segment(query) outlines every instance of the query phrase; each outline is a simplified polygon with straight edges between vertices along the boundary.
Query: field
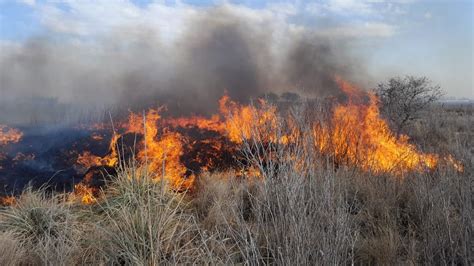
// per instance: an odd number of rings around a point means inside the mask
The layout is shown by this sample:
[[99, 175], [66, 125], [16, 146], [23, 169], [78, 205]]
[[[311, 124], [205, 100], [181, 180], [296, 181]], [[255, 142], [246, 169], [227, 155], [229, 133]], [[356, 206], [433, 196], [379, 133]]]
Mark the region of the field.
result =
[[[312, 121], [324, 121], [325, 113], [316, 118], [314, 113], [294, 110], [292, 115], [302, 137], [289, 141], [292, 145], [282, 145], [277, 141], [269, 141], [265, 126], [254, 126], [242, 140], [240, 154], [247, 164], [240, 170], [214, 171], [196, 176], [193, 185], [178, 190], [176, 180], [156, 177], [165, 174], [166, 167], [147, 167], [134, 158], [119, 161], [114, 176], [107, 177], [107, 184], [92, 196], [88, 190], [59, 193], [46, 188], [26, 189], [16, 198], [3, 198], [5, 205], [0, 212], [0, 265], [49, 264], [53, 265], [114, 264], [152, 265], [161, 264], [267, 264], [290, 265], [389, 264], [469, 265], [472, 261], [472, 209], [474, 153], [474, 106], [437, 105], [432, 107], [406, 129], [410, 144], [427, 154], [438, 154], [436, 166], [426, 163], [424, 168], [405, 169], [410, 163], [403, 163], [403, 171], [382, 171], [374, 165], [355, 160], [352, 156], [371, 151], [361, 146], [346, 147], [344, 156], [340, 155], [340, 147], [332, 147], [334, 152], [323, 152], [323, 146], [313, 145], [318, 135], [306, 128], [308, 115]], [[276, 139], [281, 139], [291, 127], [287, 119], [278, 122]], [[345, 143], [351, 143], [351, 135], [343, 135]]]

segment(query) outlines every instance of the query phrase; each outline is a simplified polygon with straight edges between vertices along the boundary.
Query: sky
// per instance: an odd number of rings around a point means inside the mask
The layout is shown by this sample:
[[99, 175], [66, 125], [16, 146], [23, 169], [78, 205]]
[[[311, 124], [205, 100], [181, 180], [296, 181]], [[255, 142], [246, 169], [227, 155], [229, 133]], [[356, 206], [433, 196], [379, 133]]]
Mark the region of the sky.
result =
[[447, 97], [466, 98], [474, 99], [473, 70], [474, 0], [336, 0], [314, 1], [252, 1], [248, 0], [230, 1], [192, 0], [184, 1], [120, 0], [0, 0], [0, 56], [7, 48], [22, 45], [30, 39], [45, 36], [55, 36], [56, 41], [92, 42], [109, 34], [113, 34], [117, 28], [130, 27], [140, 25], [158, 29], [163, 40], [170, 42], [178, 35], [183, 28], [187, 19], [201, 10], [222, 4], [254, 18], [266, 18], [286, 29], [311, 31], [331, 39], [349, 44], [358, 56], [362, 58], [367, 69], [362, 75], [370, 75], [376, 83], [393, 76], [414, 75], [425, 76], [441, 86]]

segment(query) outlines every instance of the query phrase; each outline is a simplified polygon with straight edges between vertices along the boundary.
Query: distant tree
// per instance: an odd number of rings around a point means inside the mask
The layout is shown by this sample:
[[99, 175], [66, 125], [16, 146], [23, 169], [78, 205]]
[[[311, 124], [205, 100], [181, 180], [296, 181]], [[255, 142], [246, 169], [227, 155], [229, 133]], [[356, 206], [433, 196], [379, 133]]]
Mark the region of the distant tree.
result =
[[399, 77], [390, 78], [388, 81], [378, 84], [375, 91], [380, 100], [382, 115], [386, 117], [392, 125], [397, 133], [399, 134], [414, 120], [418, 118], [421, 112], [427, 108], [434, 102], [438, 100], [443, 94], [439, 86], [433, 85], [429, 79], [424, 77], [407, 76], [403, 78]]

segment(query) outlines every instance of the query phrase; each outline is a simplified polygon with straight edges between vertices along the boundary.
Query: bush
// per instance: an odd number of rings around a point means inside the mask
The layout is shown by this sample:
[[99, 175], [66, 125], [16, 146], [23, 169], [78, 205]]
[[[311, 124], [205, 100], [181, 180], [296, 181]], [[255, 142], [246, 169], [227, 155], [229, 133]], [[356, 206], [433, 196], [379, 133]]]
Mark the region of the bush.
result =
[[68, 265], [77, 261], [81, 251], [80, 244], [80, 235], [81, 229], [79, 226], [76, 214], [69, 203], [65, 201], [61, 195], [47, 195], [44, 189], [34, 191], [28, 188], [20, 197], [14, 205], [0, 211], [0, 230], [7, 235], [13, 236], [27, 253], [27, 257], [33, 261], [39, 261], [43, 264], [64, 265]]
[[213, 259], [210, 251], [202, 248], [207, 239], [200, 230], [186, 200], [186, 195], [173, 192], [164, 181], [153, 180], [143, 172], [132, 166], [120, 169], [117, 178], [111, 182], [106, 192], [108, 196], [99, 206], [99, 212], [103, 219], [98, 225], [97, 232], [101, 232], [96, 247], [102, 261], [109, 264], [144, 265], [210, 263]]
[[406, 126], [419, 117], [422, 111], [428, 107], [434, 102], [438, 100], [442, 95], [440, 87], [435, 85], [431, 85], [431, 81], [424, 77], [420, 77], [406, 76], [405, 78], [395, 77], [390, 79], [386, 82], [381, 83], [376, 87], [375, 91], [380, 100], [381, 112], [391, 123], [396, 133], [398, 134], [402, 133]]

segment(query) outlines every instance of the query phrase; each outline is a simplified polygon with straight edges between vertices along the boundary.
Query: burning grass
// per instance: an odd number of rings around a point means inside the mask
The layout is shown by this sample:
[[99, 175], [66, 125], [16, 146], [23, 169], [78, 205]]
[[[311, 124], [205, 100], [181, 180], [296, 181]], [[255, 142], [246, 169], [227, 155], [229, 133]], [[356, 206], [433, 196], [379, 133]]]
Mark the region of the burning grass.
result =
[[261, 263], [282, 264], [296, 262], [301, 264], [392, 263], [433, 263], [441, 261], [448, 263], [467, 264], [467, 245], [469, 237], [464, 233], [469, 224], [469, 211], [464, 209], [469, 191], [466, 177], [448, 169], [429, 174], [414, 174], [401, 183], [389, 175], [373, 175], [346, 168], [337, 170], [319, 168], [303, 176], [290, 160], [283, 160], [276, 175], [269, 179], [243, 179], [230, 172], [202, 176], [196, 180], [194, 191], [186, 193], [176, 192], [163, 180], [155, 180], [137, 167], [129, 166], [120, 169], [117, 176], [110, 181], [97, 202], [89, 206], [61, 200], [67, 197], [41, 192], [27, 192], [13, 205], [1, 211], [0, 220], [2, 231], [6, 236], [0, 244], [15, 243], [17, 249], [26, 255], [21, 258], [1, 254], [6, 261], [65, 261], [90, 264], [124, 263], [129, 264], [195, 263], [226, 264], [244, 263], [255, 264]]
[[[19, 198], [3, 198], [10, 206], [0, 210], [0, 245], [12, 246], [0, 259], [7, 264], [26, 264], [32, 262], [82, 264], [306, 264], [453, 264], [469, 264], [469, 229], [472, 222], [472, 208], [470, 204], [472, 163], [471, 139], [468, 132], [437, 132], [445, 135], [445, 143], [438, 140], [417, 145], [407, 137], [394, 135], [378, 112], [377, 99], [372, 95], [363, 93], [344, 81], [338, 80], [349, 96], [348, 100], [325, 109], [304, 102], [285, 111], [262, 99], [253, 105], [241, 105], [224, 96], [220, 102], [220, 113], [209, 118], [200, 117], [178, 118], [163, 117], [160, 110], [151, 109], [144, 114], [131, 113], [127, 119], [118, 123], [110, 136], [107, 153], [98, 156], [86, 149], [77, 156], [76, 163], [89, 170], [71, 193], [26, 190]], [[418, 140], [433, 130], [432, 122], [419, 125], [413, 132]], [[104, 174], [107, 183], [101, 188], [95, 185], [94, 169], [110, 169]], [[459, 117], [449, 116], [451, 128], [470, 128], [455, 126]], [[92, 141], [102, 142], [105, 138], [90, 137]], [[22, 257], [14, 256], [17, 251]]]
[[[154, 179], [164, 178], [177, 190], [191, 189], [197, 175], [206, 171], [227, 170], [239, 168], [246, 158], [238, 158], [244, 142], [258, 141], [262, 146], [253, 148], [263, 150], [275, 145], [290, 147], [297, 145], [304, 139], [306, 145], [314, 146], [312, 153], [319, 153], [319, 156], [329, 156], [336, 166], [345, 165], [355, 166], [360, 169], [380, 174], [387, 173], [402, 177], [412, 172], [420, 172], [434, 170], [440, 161], [446, 162], [461, 171], [461, 164], [451, 156], [445, 157], [420, 151], [405, 135], [396, 136], [390, 129], [385, 120], [380, 117], [377, 96], [361, 90], [337, 76], [336, 81], [346, 94], [348, 101], [334, 104], [330, 109], [331, 115], [323, 119], [311, 117], [307, 114], [303, 117], [295, 117], [291, 112], [279, 110], [278, 106], [261, 99], [253, 105], [241, 105], [233, 101], [227, 96], [223, 96], [219, 102], [220, 112], [208, 118], [196, 116], [172, 118], [161, 116], [162, 108], [152, 109], [142, 114], [130, 113], [128, 120], [120, 122], [113, 134], [109, 146], [109, 153], [101, 157], [85, 151], [78, 157], [76, 163], [87, 168], [98, 166], [112, 167], [117, 165], [120, 156], [125, 157], [130, 149], [140, 165], [145, 165], [154, 175]], [[264, 170], [248, 167], [245, 171], [261, 175]], [[124, 143], [124, 137], [134, 135], [133, 145]], [[310, 107], [305, 112], [318, 117]]]
[[5, 125], [0, 124], [0, 145], [5, 145], [9, 143], [16, 143], [20, 141], [23, 135], [23, 133], [19, 130], [14, 128], [10, 128]]

